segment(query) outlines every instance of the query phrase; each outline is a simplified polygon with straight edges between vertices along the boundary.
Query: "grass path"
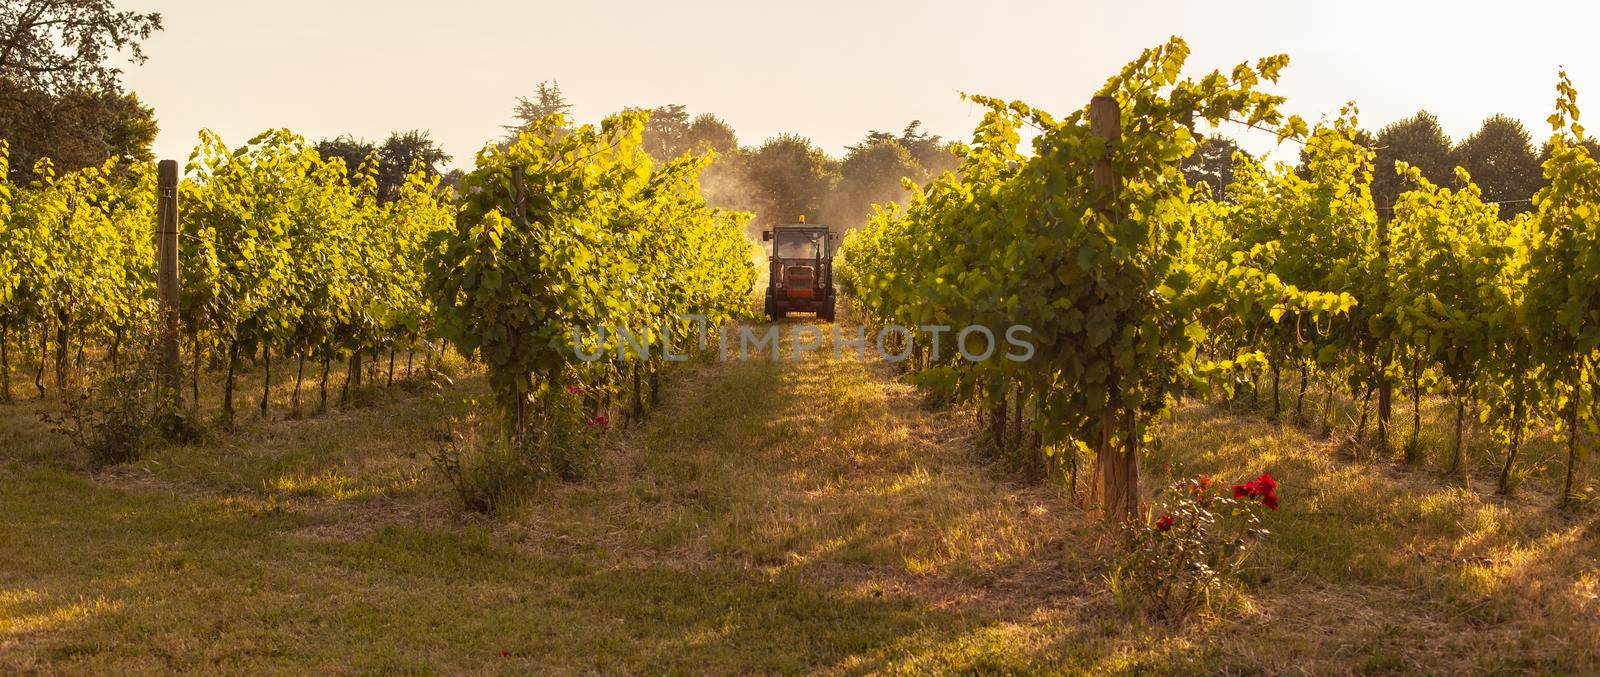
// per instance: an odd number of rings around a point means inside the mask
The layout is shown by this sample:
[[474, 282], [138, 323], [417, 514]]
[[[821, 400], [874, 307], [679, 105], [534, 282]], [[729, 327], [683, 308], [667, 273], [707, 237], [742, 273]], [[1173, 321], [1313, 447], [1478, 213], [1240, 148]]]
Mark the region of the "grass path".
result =
[[460, 515], [426, 456], [483, 392], [481, 380], [468, 378], [437, 396], [403, 397], [302, 421], [255, 421], [224, 441], [167, 449], [133, 465], [93, 473], [36, 423], [38, 405], [19, 404], [0, 415], [9, 433], [0, 447], [0, 672], [585, 672], [1162, 671], [1528, 671], [1596, 669], [1599, 528], [1531, 504], [1505, 503], [1416, 474], [1344, 461], [1326, 444], [1257, 420], [1186, 405], [1168, 426], [1149, 477], [1195, 471], [1236, 478], [1268, 468], [1286, 480], [1285, 506], [1268, 524], [1277, 533], [1251, 582], [1251, 606], [1233, 619], [1172, 630], [1144, 625], [1118, 610], [1097, 576], [1095, 524], [1051, 486], [1026, 483], [974, 452], [966, 414], [930, 411], [883, 363], [828, 359], [828, 347], [800, 362], [700, 361], [673, 372], [660, 407], [638, 428], [617, 434], [595, 479], [575, 484], [550, 484], [495, 520]]
[[438, 397], [402, 399], [309, 420], [257, 422], [227, 441], [169, 449], [130, 466], [90, 473], [32, 419], [39, 405], [18, 405], [10, 417], [22, 433], [0, 449], [0, 509], [8, 518], [0, 532], [0, 671], [321, 670], [611, 670], [754, 671], [864, 670], [985, 642], [987, 629], [1025, 618], [1037, 598], [1071, 599], [1078, 585], [1060, 576], [1050, 553], [1062, 553], [1060, 507], [1049, 489], [1014, 483], [968, 456], [962, 430], [930, 416], [879, 366], [810, 357], [803, 365], [759, 361], [692, 364], [667, 383], [665, 403], [637, 430], [623, 432], [594, 481], [548, 486], [496, 521], [458, 515], [427, 463], [427, 452], [482, 386], [472, 379]]

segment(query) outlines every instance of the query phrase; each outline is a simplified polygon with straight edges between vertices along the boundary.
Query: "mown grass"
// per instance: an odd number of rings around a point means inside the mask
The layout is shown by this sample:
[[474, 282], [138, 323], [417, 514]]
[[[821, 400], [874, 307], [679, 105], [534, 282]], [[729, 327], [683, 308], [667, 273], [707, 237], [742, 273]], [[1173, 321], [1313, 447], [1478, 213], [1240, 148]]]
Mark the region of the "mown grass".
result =
[[1591, 515], [1555, 512], [1541, 479], [1510, 500], [1423, 470], [1404, 470], [1249, 412], [1189, 402], [1165, 425], [1146, 472], [1148, 488], [1193, 471], [1230, 481], [1269, 470], [1282, 480], [1283, 509], [1267, 517], [1274, 535], [1253, 562], [1243, 612], [1173, 629], [1121, 613], [1101, 581], [1102, 528], [1057, 486], [1030, 483], [980, 451], [966, 413], [928, 410], [888, 364], [830, 360], [826, 350], [796, 363], [699, 361], [670, 373], [663, 403], [643, 424], [614, 433], [594, 479], [543, 485], [494, 520], [461, 514], [427, 456], [486, 392], [470, 373], [437, 393], [365, 392], [362, 405], [299, 419], [241, 413], [238, 431], [161, 451], [132, 464], [97, 471], [36, 419], [48, 401], [0, 408], [0, 672], [740, 672], [1591, 672], [1600, 669], [1600, 530]]

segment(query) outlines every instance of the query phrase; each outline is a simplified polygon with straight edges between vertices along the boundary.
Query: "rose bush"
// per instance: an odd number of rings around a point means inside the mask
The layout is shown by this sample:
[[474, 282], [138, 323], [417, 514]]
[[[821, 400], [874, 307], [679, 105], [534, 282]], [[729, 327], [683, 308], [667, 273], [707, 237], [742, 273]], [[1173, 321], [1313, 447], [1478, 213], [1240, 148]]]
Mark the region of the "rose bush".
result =
[[1241, 572], [1252, 545], [1270, 533], [1260, 524], [1263, 509], [1276, 511], [1280, 503], [1275, 491], [1278, 483], [1268, 473], [1232, 487], [1232, 496], [1211, 490], [1214, 481], [1204, 475], [1181, 480], [1168, 486], [1152, 507], [1156, 518], [1148, 523], [1130, 522], [1118, 551], [1108, 563], [1107, 583], [1123, 607], [1138, 609], [1160, 620], [1180, 623], [1201, 612], [1216, 613], [1230, 593], [1238, 588]]

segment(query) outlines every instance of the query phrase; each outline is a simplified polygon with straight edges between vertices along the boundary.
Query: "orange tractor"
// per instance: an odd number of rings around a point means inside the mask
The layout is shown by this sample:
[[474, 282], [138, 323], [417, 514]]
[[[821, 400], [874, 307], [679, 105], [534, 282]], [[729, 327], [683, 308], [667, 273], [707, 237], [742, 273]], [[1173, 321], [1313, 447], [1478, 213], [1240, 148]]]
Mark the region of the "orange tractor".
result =
[[773, 242], [769, 260], [770, 268], [769, 281], [765, 296], [765, 312], [774, 322], [792, 312], [814, 312], [820, 319], [831, 322], [835, 319], [836, 299], [832, 276], [832, 265], [835, 237], [825, 225], [804, 223], [803, 217], [798, 224], [779, 225], [763, 233], [763, 241]]

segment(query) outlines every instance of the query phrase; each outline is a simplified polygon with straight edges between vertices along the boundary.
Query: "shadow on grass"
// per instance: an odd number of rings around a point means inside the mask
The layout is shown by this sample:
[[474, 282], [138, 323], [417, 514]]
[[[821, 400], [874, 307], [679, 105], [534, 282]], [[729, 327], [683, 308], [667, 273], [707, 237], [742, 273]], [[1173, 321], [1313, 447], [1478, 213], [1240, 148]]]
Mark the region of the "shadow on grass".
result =
[[269, 504], [117, 491], [43, 469], [25, 483], [0, 492], [0, 504], [10, 515], [0, 570], [0, 663], [9, 670], [62, 669], [75, 671], [263, 669], [477, 671], [516, 666], [579, 671], [701, 670], [711, 666], [761, 672], [798, 672], [837, 662], [916, 635], [939, 641], [955, 612], [935, 610], [908, 600], [850, 593], [792, 573], [778, 575], [722, 563], [624, 561], [604, 556], [545, 554], [503, 541], [487, 528], [440, 530], [390, 525], [358, 539], [320, 540], [298, 536], [308, 519]]

